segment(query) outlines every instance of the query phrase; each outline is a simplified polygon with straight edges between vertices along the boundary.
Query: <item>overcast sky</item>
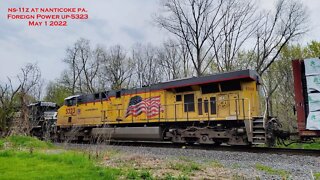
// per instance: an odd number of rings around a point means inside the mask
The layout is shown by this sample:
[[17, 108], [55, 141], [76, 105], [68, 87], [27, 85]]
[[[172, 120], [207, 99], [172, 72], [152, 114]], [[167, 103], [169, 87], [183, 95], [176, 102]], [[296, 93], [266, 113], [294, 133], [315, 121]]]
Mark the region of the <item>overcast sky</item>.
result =
[[[135, 42], [146, 43], [159, 44], [167, 38], [167, 33], [155, 26], [152, 21], [153, 15], [159, 11], [159, 0], [57, 0], [0, 0], [0, 6], [0, 82], [6, 81], [6, 77], [12, 77], [19, 73], [21, 67], [29, 62], [38, 64], [42, 72], [42, 76], [46, 81], [58, 78], [64, 67], [63, 60], [66, 48], [82, 37], [90, 40], [92, 45], [101, 44], [107, 47], [112, 45], [119, 44], [129, 49]], [[27, 21], [19, 20], [7, 20], [7, 9], [14, 7], [34, 7], [38, 8], [43, 7], [83, 7], [88, 9], [89, 19], [84, 21], [76, 20], [69, 20], [67, 27], [28, 27]], [[320, 41], [320, 0], [303, 0], [310, 14], [310, 21], [311, 31], [301, 40], [301, 44], [314, 40]], [[274, 0], [260, 0], [259, 6], [263, 7], [272, 7]]]

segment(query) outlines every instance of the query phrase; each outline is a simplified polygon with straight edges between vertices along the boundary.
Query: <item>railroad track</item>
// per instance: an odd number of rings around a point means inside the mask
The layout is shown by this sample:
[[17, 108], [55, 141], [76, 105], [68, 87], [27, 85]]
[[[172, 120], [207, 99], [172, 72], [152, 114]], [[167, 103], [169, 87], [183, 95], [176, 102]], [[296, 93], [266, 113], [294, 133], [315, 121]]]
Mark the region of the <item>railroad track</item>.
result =
[[66, 145], [73, 148], [84, 148], [88, 146], [94, 145], [99, 146], [111, 145], [116, 146], [125, 146], [148, 147], [171, 148], [188, 149], [207, 150], [214, 151], [218, 151], [239, 152], [257, 153], [278, 154], [294, 155], [307, 156], [313, 156], [320, 157], [320, 150], [299, 149], [281, 148], [256, 147], [240, 146], [234, 146], [222, 145], [218, 146], [208, 145], [202, 145], [196, 144], [192, 145], [184, 144], [174, 144], [170, 142], [147, 142], [141, 141], [137, 142], [129, 141], [119, 141], [117, 142], [111, 142], [99, 144], [95, 144], [83, 143], [82, 144], [76, 143], [55, 143], [59, 146], [64, 146]]

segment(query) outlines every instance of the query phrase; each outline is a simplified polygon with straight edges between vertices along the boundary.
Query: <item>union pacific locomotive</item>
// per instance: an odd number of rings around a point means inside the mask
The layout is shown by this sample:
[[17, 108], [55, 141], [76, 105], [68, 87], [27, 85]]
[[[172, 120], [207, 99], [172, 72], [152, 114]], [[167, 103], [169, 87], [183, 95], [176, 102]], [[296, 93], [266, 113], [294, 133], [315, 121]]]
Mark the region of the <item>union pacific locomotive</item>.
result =
[[77, 95], [69, 97], [65, 99], [65, 105], [58, 110], [57, 127], [57, 139], [62, 140], [91, 140], [96, 138], [119, 140], [172, 141], [174, 143], [184, 143], [217, 144], [226, 143], [230, 145], [245, 145], [264, 144], [272, 139], [272, 133], [267, 133], [263, 119], [260, 115], [259, 88], [260, 82], [258, 74], [254, 71], [250, 70], [242, 70], [205, 76], [174, 80], [136, 89], [126, 89], [102, 92], [93, 94]]
[[[40, 125], [33, 128], [32, 134], [41, 137], [48, 134], [52, 140], [63, 141], [69, 140], [76, 141], [107, 140], [160, 141], [170, 141], [174, 143], [181, 143], [216, 144], [226, 143], [230, 145], [253, 145], [266, 144], [273, 147], [277, 139], [288, 139], [292, 133], [281, 130], [279, 121], [275, 118], [269, 117], [265, 118], [261, 117], [259, 94], [260, 79], [258, 74], [250, 69], [198, 77], [174, 80], [136, 89], [125, 89], [102, 92], [92, 94], [76, 95], [65, 98], [65, 104], [58, 109], [58, 116], [40, 121]], [[320, 136], [320, 58], [292, 61], [295, 96], [295, 107], [297, 114], [298, 134], [301, 140], [307, 140]], [[41, 124], [50, 125], [45, 127]]]

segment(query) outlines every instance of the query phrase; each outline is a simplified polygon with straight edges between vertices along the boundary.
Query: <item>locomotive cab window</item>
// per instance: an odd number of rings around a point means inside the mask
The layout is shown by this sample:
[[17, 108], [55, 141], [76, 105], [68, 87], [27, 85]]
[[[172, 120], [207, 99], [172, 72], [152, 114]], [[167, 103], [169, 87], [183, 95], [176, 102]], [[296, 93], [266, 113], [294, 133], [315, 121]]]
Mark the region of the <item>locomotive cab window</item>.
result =
[[65, 100], [65, 105], [68, 106], [72, 106], [76, 105], [76, 98], [71, 98], [73, 99], [69, 99]]
[[194, 112], [195, 110], [194, 95], [195, 94], [187, 94], [185, 95], [184, 96], [184, 112]]

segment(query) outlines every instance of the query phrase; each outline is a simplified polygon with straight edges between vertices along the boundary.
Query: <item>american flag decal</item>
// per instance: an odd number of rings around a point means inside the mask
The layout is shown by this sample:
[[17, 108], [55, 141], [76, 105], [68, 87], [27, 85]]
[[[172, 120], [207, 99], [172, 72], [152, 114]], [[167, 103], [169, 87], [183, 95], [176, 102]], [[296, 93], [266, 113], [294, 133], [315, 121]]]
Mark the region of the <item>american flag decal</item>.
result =
[[126, 112], [126, 116], [127, 118], [130, 114], [131, 115], [135, 117], [138, 116], [144, 112], [148, 116], [146, 117], [150, 118], [160, 114], [159, 113], [164, 111], [163, 107], [161, 105], [160, 100], [160, 96], [152, 97], [144, 99], [143, 99], [139, 96], [135, 96], [130, 99], [128, 107]]

